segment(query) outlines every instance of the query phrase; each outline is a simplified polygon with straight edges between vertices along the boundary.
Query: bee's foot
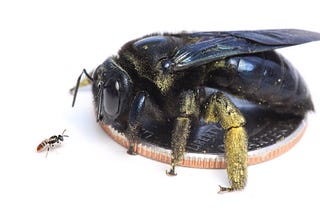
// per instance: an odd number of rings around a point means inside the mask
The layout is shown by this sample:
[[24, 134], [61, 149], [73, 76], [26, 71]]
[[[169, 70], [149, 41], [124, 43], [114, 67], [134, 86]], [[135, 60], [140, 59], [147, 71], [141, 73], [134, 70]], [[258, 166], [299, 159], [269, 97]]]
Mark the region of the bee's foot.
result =
[[234, 191], [234, 189], [230, 187], [223, 187], [219, 185], [220, 191], [219, 189], [218, 193], [223, 193], [230, 192]]
[[218, 193], [224, 193], [229, 192], [240, 191], [244, 188], [242, 187], [236, 187], [238, 186], [234, 187], [223, 187], [219, 185], [220, 191], [219, 189]]
[[130, 145], [127, 151], [128, 154], [131, 155], [136, 155], [137, 154], [135, 150], [135, 145]]
[[175, 167], [176, 166], [172, 165], [170, 171], [166, 170], [166, 174], [169, 176], [176, 176], [177, 174], [175, 171]]

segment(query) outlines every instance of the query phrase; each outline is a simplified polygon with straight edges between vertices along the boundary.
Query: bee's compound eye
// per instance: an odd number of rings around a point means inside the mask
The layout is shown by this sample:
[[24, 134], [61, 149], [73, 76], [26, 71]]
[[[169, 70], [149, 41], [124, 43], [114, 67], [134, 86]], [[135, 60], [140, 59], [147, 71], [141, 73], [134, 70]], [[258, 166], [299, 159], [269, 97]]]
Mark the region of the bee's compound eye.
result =
[[114, 115], [118, 114], [120, 105], [120, 85], [118, 81], [116, 80], [110, 79], [106, 85], [105, 85], [103, 93], [104, 109], [107, 114], [111, 116], [116, 116]]

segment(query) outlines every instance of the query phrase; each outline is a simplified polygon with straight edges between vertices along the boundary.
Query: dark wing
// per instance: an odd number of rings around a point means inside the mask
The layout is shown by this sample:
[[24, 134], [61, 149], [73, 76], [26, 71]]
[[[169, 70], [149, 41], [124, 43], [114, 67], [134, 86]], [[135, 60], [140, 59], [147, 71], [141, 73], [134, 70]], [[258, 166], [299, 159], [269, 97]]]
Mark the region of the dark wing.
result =
[[320, 40], [320, 33], [294, 29], [279, 29], [277, 30], [240, 31], [212, 32], [204, 32], [185, 34], [176, 34], [173, 36], [181, 37], [185, 37], [187, 45], [180, 48], [172, 58], [173, 66], [173, 70], [180, 70], [188, 68], [192, 66], [197, 66], [228, 57], [236, 55], [262, 52], [305, 43]]

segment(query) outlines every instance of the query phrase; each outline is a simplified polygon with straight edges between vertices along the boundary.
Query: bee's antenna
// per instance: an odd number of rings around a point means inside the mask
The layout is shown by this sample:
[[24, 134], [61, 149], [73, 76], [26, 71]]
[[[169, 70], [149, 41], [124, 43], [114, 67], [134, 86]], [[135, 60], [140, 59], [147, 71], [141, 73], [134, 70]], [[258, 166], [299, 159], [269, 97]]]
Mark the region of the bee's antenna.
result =
[[103, 101], [103, 82], [101, 81], [98, 86], [99, 88], [98, 94], [99, 100], [98, 106], [97, 117], [97, 122], [98, 122], [102, 120], [101, 108]]
[[64, 134], [66, 130], [65, 128], [64, 130], [61, 135], [61, 136], [66, 137], [70, 137], [68, 135], [64, 135]]
[[75, 102], [78, 91], [78, 87], [79, 88], [82, 75], [85, 74], [90, 81], [93, 82], [93, 78], [87, 73], [86, 69], [83, 69], [83, 70], [77, 80], [77, 82], [76, 86], [70, 89], [71, 94], [74, 90], [74, 95], [72, 105], [73, 108], [75, 103]]

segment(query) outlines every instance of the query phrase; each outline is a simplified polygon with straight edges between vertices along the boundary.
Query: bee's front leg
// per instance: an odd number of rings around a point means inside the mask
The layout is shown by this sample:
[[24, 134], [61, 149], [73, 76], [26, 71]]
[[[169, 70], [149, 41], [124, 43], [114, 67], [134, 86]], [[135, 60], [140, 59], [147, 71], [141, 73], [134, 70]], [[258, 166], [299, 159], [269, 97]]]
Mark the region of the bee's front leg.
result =
[[139, 117], [141, 114], [145, 106], [146, 98], [147, 94], [144, 92], [139, 92], [135, 97], [130, 110], [129, 115], [129, 122], [128, 126], [127, 137], [129, 142], [129, 146], [127, 152], [127, 153], [131, 155], [135, 155], [136, 153], [136, 146], [139, 141], [138, 136], [138, 131], [141, 126], [141, 124], [139, 121]]
[[220, 192], [239, 190], [243, 189], [246, 183], [247, 177], [247, 135], [246, 131], [243, 126], [245, 125], [245, 119], [237, 107], [224, 95], [220, 91], [210, 96], [206, 104], [206, 108], [204, 118], [206, 122], [219, 122], [225, 131], [224, 141], [225, 145], [225, 151], [227, 167], [227, 172], [231, 186], [231, 187], [220, 187]]
[[176, 175], [175, 169], [176, 165], [180, 162], [183, 156], [185, 151], [185, 147], [189, 138], [191, 126], [193, 119], [198, 119], [199, 113], [199, 107], [200, 103], [196, 92], [191, 90], [182, 93], [181, 96], [179, 106], [180, 104], [179, 112], [179, 116], [175, 119], [174, 124], [173, 130], [171, 138], [171, 147], [172, 151], [171, 158], [171, 169], [165, 173], [169, 175]]

